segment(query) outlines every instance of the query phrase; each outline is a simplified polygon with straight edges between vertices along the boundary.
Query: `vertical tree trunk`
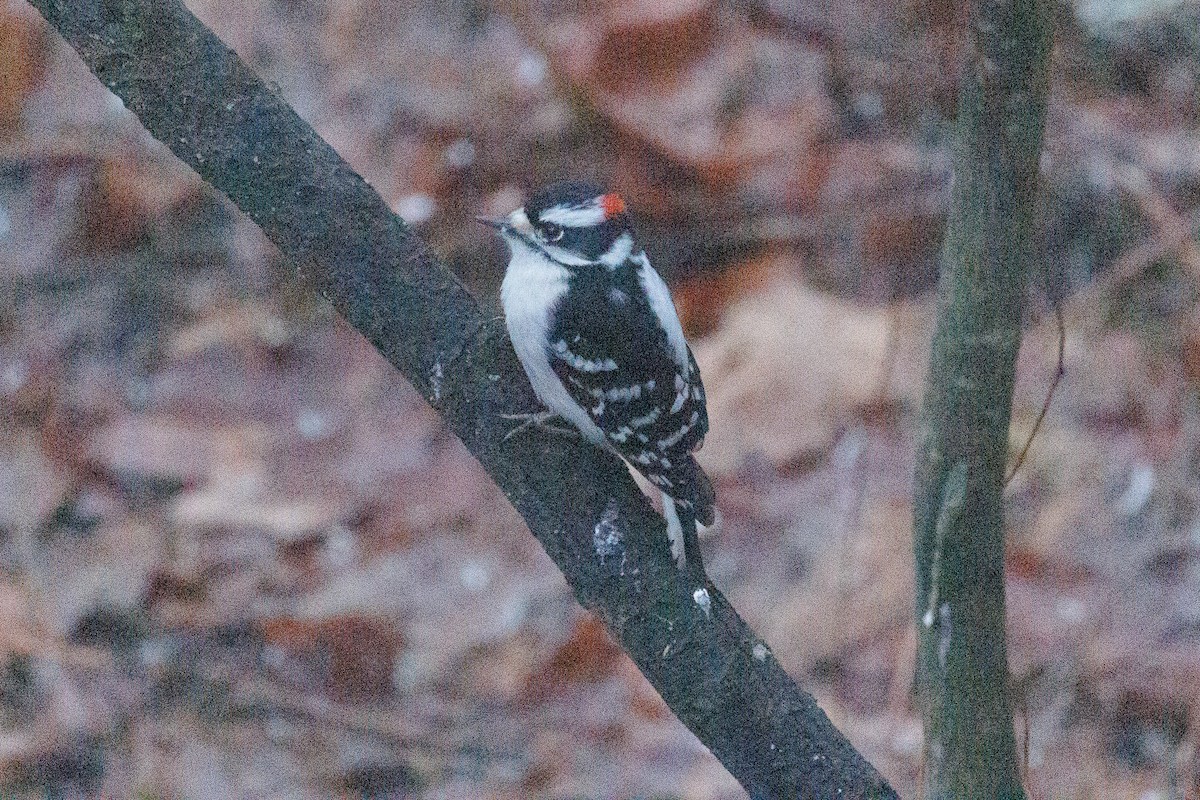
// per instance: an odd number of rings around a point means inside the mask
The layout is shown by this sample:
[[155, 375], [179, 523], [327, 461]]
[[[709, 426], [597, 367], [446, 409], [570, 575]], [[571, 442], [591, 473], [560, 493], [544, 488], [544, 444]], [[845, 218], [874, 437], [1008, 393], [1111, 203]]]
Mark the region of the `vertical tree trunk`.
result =
[[1047, 93], [1047, 67], [1052, 37], [1051, 6], [1048, 0], [973, 0], [958, 113], [954, 185], [938, 295], [938, 315], [924, 405], [916, 475], [914, 537], [917, 579], [916, 613], [920, 634], [917, 669], [917, 694], [925, 727], [925, 797], [939, 800], [1021, 798], [1006, 662], [1002, 500], [1015, 362], [1018, 351]]

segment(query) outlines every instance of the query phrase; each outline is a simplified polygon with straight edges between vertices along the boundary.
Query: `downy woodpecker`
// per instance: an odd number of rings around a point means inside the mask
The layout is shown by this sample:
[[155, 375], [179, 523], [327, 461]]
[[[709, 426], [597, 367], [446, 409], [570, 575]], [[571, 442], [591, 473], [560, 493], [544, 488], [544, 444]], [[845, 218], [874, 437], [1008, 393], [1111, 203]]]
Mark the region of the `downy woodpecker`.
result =
[[710, 481], [694, 459], [708, 429], [704, 389], [667, 286], [636, 243], [622, 197], [589, 183], [567, 182], [550, 185], [533, 195], [526, 205], [500, 220], [480, 219], [498, 229], [512, 252], [500, 293], [511, 341], [535, 392], [549, 413], [525, 415], [529, 422], [543, 423], [554, 415], [567, 421], [587, 440], [620, 456], [661, 492], [672, 555], [679, 567], [703, 571], [696, 528], [715, 523], [714, 492]]

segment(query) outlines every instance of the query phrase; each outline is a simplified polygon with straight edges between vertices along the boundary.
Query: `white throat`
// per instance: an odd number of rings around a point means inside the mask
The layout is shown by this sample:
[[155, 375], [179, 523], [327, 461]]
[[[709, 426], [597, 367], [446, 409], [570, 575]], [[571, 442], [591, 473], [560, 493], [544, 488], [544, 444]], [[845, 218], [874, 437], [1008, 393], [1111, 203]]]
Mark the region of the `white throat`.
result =
[[545, 406], [572, 423], [590, 440], [599, 445], [604, 445], [604, 435], [585, 410], [573, 400], [552, 368], [546, 346], [552, 320], [551, 314], [568, 288], [569, 271], [521, 242], [509, 239], [512, 255], [501, 288], [501, 301], [507, 326], [514, 348], [536, 394]]

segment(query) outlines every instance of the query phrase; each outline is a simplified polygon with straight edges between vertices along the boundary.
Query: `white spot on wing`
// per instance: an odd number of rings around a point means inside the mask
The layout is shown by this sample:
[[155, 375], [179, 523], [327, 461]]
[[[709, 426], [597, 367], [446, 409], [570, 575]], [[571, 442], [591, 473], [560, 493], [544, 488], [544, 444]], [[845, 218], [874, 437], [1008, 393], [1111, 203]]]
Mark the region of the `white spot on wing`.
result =
[[645, 427], [653, 423], [660, 416], [661, 409], [654, 407], [647, 414], [634, 418], [629, 421], [629, 425], [635, 428], [640, 428]]
[[693, 594], [693, 600], [696, 604], [704, 613], [706, 618], [711, 618], [711, 599], [706, 589], [702, 587], [695, 590]]
[[682, 375], [677, 374], [675, 378], [675, 385], [676, 395], [675, 400], [670, 410], [672, 414], [677, 413], [681, 410], [687, 397], [687, 385], [684, 380]]
[[663, 450], [667, 450], [679, 442], [687, 433], [691, 429], [691, 425], [683, 425], [679, 430], [667, 437], [658, 441], [659, 448]]
[[628, 426], [623, 426], [616, 431], [609, 432], [608, 437], [618, 443], [624, 443], [633, 432]]
[[610, 401], [619, 402], [628, 402], [633, 399], [637, 399], [641, 397], [642, 391], [642, 384], [636, 384], [629, 387], [622, 387], [610, 389], [603, 392], [604, 396]]

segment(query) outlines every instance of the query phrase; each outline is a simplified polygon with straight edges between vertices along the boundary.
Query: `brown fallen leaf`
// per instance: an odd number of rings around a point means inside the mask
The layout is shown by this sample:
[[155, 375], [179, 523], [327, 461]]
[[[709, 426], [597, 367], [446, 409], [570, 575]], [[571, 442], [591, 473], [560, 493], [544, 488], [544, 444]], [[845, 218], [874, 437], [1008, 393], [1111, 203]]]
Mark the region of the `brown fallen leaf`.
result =
[[912, 406], [916, 402], [922, 377], [920, 363], [924, 349], [912, 334], [920, 314], [907, 306], [892, 310], [861, 307], [814, 290], [793, 279], [774, 281], [767, 289], [732, 306], [716, 333], [693, 346], [708, 392], [710, 430], [699, 460], [716, 475], [730, 475], [757, 452], [778, 468], [807, 461], [830, 446], [839, 431], [861, 411], [874, 409], [882, 399]]
[[532, 699], [545, 699], [567, 690], [575, 684], [594, 683], [612, 675], [624, 657], [623, 651], [613, 643], [603, 623], [595, 616], [589, 613], [579, 618], [569, 638], [555, 649], [550, 657], [527, 677], [525, 695]]
[[27, 97], [36, 89], [43, 79], [46, 71], [50, 40], [47, 36], [47, 29], [38, 24], [39, 20], [30, 10], [11, 3], [4, 3], [0, 8], [0, 131], [6, 131], [17, 126]]

